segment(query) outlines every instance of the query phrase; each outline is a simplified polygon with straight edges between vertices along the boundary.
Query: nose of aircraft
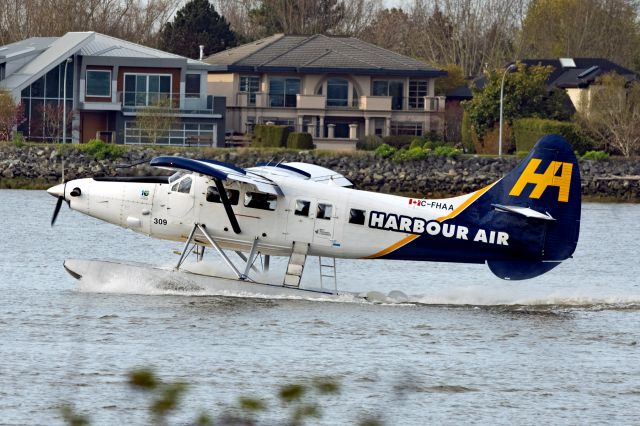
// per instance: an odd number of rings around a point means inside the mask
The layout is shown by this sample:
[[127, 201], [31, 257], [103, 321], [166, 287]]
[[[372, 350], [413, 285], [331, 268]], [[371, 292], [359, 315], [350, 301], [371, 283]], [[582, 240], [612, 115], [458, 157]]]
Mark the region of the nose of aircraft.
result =
[[64, 199], [64, 193], [65, 185], [63, 184], [59, 184], [47, 189], [47, 192], [51, 195], [55, 197], [63, 197]]

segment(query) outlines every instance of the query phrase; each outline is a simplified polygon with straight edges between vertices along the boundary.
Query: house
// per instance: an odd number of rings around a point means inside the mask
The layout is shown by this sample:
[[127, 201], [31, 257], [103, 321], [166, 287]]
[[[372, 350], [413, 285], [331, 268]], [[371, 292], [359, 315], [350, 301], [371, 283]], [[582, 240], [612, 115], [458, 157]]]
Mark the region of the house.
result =
[[355, 38], [319, 35], [306, 36], [278, 34], [209, 56], [203, 61], [212, 65], [208, 78], [208, 92], [226, 96], [227, 116], [227, 132], [251, 133], [254, 125], [260, 123], [285, 124], [296, 130], [312, 133], [316, 146], [323, 148], [353, 148], [357, 139], [370, 135], [421, 135], [433, 131], [443, 132], [444, 98], [434, 96], [434, 79], [446, 73], [424, 63], [359, 40]]
[[521, 62], [528, 66], [538, 65], [547, 66], [552, 66], [553, 70], [546, 82], [549, 89], [558, 88], [564, 89], [569, 97], [576, 111], [580, 111], [585, 105], [582, 105], [584, 98], [588, 101], [595, 86], [593, 85], [599, 77], [609, 73], [615, 73], [621, 75], [628, 81], [636, 80], [640, 78], [636, 73], [630, 70], [603, 58], [560, 58], [556, 59], [522, 59]]
[[[0, 47], [0, 89], [8, 91], [23, 105], [25, 118], [18, 128], [29, 141], [49, 141], [84, 142], [97, 138], [110, 142], [130, 144], [153, 143], [148, 133], [152, 127], [165, 129], [157, 140], [158, 144], [179, 145], [199, 144], [224, 145], [224, 130], [225, 98], [207, 95], [207, 76], [210, 66], [205, 63], [143, 46], [95, 32], [70, 32], [60, 37], [35, 37]], [[138, 118], [143, 113], [158, 119], [142, 126]]]

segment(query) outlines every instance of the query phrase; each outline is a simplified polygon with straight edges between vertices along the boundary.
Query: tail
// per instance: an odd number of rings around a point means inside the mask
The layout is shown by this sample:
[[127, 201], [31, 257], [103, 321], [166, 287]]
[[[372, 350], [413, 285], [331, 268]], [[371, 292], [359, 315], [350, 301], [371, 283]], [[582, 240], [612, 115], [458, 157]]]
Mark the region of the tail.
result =
[[510, 241], [511, 257], [488, 259], [487, 264], [493, 273], [502, 279], [528, 279], [542, 274], [550, 270], [572, 255], [576, 248], [579, 235], [581, 208], [581, 187], [579, 165], [570, 145], [565, 139], [558, 135], [547, 135], [540, 139], [526, 158], [511, 172], [483, 195], [483, 201], [476, 208], [482, 210], [477, 217], [483, 222], [490, 222], [509, 233], [512, 237]]

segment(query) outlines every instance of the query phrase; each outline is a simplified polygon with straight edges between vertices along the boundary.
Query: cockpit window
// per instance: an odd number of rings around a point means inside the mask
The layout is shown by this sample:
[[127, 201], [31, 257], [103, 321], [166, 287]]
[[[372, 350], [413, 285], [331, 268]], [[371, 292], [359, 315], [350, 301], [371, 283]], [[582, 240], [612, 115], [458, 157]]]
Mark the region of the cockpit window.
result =
[[177, 192], [182, 193], [186, 193], [187, 195], [190, 191], [192, 183], [192, 181], [191, 177], [187, 177], [185, 178], [179, 182], [179, 184]]
[[244, 206], [251, 208], [266, 210], [272, 211], [276, 209], [277, 200], [277, 196], [271, 194], [252, 192], [247, 192], [245, 195]]
[[[206, 200], [209, 202], [217, 203], [221, 203], [220, 195], [216, 187], [210, 185], [207, 189]], [[237, 205], [239, 201], [239, 191], [234, 189], [226, 189], [226, 193], [231, 205]]]
[[186, 174], [186, 173], [182, 171], [178, 171], [169, 177], [168, 182], [171, 183], [176, 181]]

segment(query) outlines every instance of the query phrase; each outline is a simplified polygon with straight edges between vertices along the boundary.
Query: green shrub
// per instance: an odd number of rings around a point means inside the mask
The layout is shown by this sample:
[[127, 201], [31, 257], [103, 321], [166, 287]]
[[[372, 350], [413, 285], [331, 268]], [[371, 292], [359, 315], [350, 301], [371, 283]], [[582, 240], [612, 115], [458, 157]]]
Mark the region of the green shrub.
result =
[[426, 150], [418, 146], [414, 148], [400, 150], [396, 151], [393, 156], [392, 159], [397, 162], [422, 160], [429, 155], [429, 151]]
[[601, 151], [587, 151], [582, 157], [581, 156], [582, 160], [591, 160], [596, 161], [605, 160], [609, 158], [609, 154], [607, 152]]
[[415, 136], [411, 141], [410, 146], [409, 144], [409, 149], [420, 148], [425, 144], [425, 139], [419, 136]]
[[441, 139], [428, 139], [423, 145], [423, 149], [433, 150], [438, 147], [445, 146], [446, 142]]
[[115, 159], [122, 157], [126, 149], [121, 145], [109, 144], [99, 139], [93, 139], [85, 144], [78, 145], [77, 149], [96, 160]]
[[373, 135], [369, 135], [357, 141], [356, 145], [356, 149], [358, 150], [373, 151], [377, 149], [383, 143], [381, 138], [377, 136]]
[[397, 149], [400, 149], [409, 146], [415, 136], [407, 135], [393, 135], [391, 136], [387, 136], [383, 138], [383, 142]]
[[472, 153], [475, 152], [472, 136], [472, 132], [471, 121], [468, 113], [465, 111], [463, 114], [461, 126], [461, 134], [462, 144], [466, 152]]
[[287, 144], [288, 136], [290, 131], [288, 126], [280, 125], [255, 125], [252, 140], [252, 146], [257, 147], [285, 147]]
[[579, 154], [583, 154], [593, 148], [593, 141], [583, 133], [575, 123], [544, 119], [530, 118], [524, 118], [522, 119], [514, 120], [512, 125], [513, 129], [513, 137], [515, 141], [517, 151], [530, 151], [538, 140], [545, 135], [550, 134], [558, 134], [564, 137]]
[[440, 147], [436, 147], [433, 151], [435, 155], [450, 157], [454, 157], [461, 154], [463, 152], [462, 151], [456, 148], [449, 146], [438, 146]]
[[314, 149], [313, 139], [311, 134], [306, 132], [292, 132], [288, 134], [287, 143], [287, 148], [294, 149]]
[[22, 132], [17, 131], [13, 133], [13, 137], [12, 142], [15, 147], [20, 148], [24, 146], [25, 142], [25, 140]]
[[385, 158], [391, 157], [396, 152], [396, 148], [393, 147], [387, 144], [381, 144], [375, 151], [375, 155]]

